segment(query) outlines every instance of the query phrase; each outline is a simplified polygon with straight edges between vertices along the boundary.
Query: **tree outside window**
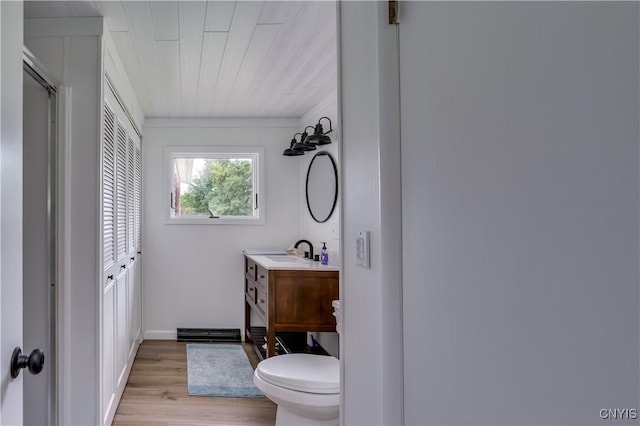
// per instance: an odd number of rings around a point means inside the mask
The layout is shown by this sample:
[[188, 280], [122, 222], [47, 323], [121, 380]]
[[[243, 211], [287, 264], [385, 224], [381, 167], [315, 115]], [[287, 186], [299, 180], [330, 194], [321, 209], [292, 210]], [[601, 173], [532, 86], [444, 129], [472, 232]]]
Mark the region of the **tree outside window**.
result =
[[251, 216], [253, 209], [252, 163], [250, 159], [205, 159], [203, 163], [198, 176], [192, 179], [188, 185], [186, 191], [180, 194], [178, 202], [180, 215], [209, 215], [211, 211], [216, 216]]

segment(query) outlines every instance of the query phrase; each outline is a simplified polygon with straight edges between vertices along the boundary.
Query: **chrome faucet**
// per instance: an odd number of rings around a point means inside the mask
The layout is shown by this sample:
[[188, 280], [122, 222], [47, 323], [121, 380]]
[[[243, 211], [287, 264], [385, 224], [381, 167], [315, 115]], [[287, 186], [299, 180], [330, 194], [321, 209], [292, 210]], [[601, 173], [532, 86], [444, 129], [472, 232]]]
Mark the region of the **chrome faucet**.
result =
[[313, 245], [307, 240], [302, 239], [302, 240], [297, 241], [294, 246], [294, 248], [298, 248], [298, 245], [301, 243], [305, 243], [308, 245], [309, 249], [309, 258], [313, 260], [314, 256], [314, 254]]

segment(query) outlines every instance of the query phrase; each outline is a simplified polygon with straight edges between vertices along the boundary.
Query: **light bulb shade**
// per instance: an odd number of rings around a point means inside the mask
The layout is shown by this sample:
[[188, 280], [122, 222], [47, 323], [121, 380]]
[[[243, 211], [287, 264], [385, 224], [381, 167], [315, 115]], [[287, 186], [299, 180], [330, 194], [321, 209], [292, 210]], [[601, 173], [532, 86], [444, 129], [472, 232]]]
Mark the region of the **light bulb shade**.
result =
[[[331, 143], [331, 138], [326, 135], [332, 131], [331, 120], [327, 117], [321, 117], [315, 127], [313, 134], [306, 137], [302, 139], [305, 144], [312, 145], [325, 145]], [[327, 119], [329, 122], [330, 129], [325, 133], [322, 125], [320, 121], [323, 119]]]
[[297, 142], [292, 148], [292, 150], [297, 151], [303, 152], [308, 151], [316, 150], [316, 146], [315, 145], [307, 144], [303, 142]]
[[296, 133], [292, 139], [290, 143], [290, 147], [284, 150], [282, 155], [285, 156], [297, 156], [304, 155], [304, 151], [300, 150], [295, 150], [293, 149], [296, 144], [299, 143], [295, 138], [296, 135], [301, 135], [300, 133]]
[[315, 134], [307, 137], [305, 143], [309, 144], [318, 145], [322, 145], [331, 144], [331, 140], [330, 137], [324, 134]]
[[300, 142], [298, 142], [294, 145], [292, 147], [293, 150], [305, 152], [305, 151], [309, 151], [316, 150], [316, 148], [315, 144], [308, 144], [305, 139], [308, 139], [308, 134], [305, 130], [309, 128], [313, 129], [313, 126], [307, 126], [303, 131], [303, 133], [301, 133]]
[[304, 151], [297, 151], [290, 148], [288, 148], [283, 151], [283, 155], [286, 156], [297, 156], [304, 155]]

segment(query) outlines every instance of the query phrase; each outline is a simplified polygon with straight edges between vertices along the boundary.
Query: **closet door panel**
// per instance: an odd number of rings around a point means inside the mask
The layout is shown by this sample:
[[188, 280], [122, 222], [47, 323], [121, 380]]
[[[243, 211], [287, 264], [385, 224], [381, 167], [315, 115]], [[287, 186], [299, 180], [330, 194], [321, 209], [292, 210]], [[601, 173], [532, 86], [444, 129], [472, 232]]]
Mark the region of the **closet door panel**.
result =
[[129, 351], [128, 350], [128, 331], [127, 314], [128, 276], [127, 269], [123, 268], [123, 273], [117, 277], [116, 284], [116, 342], [115, 346], [116, 352], [116, 360], [115, 369], [117, 378], [116, 389], [123, 385], [123, 380], [126, 381], [124, 374], [126, 370]]
[[136, 271], [139, 269], [139, 260], [135, 256], [131, 262], [130, 262], [128, 271], [127, 302], [128, 332], [128, 347], [127, 356], [132, 357], [138, 335], [138, 332], [135, 319], [138, 311], [137, 306], [139, 302], [137, 299], [137, 289], [140, 285], [137, 279]]
[[134, 297], [134, 307], [133, 311], [134, 315], [131, 319], [132, 325], [135, 332], [135, 336], [140, 340], [142, 336], [142, 254], [138, 255], [136, 264], [131, 274], [135, 278]]
[[108, 412], [114, 400], [115, 384], [115, 293], [115, 283], [112, 279], [105, 289], [103, 295], [102, 316], [103, 314], [102, 345], [102, 397], [103, 415]]

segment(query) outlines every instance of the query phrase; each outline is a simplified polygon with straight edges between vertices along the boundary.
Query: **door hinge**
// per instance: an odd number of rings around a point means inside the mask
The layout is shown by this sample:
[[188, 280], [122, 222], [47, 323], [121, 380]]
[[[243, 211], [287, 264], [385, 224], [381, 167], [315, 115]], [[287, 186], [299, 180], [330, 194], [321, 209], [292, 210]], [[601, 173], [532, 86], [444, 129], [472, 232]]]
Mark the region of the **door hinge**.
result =
[[391, 24], [398, 24], [398, 15], [399, 1], [397, 0], [388, 0], [388, 23]]

